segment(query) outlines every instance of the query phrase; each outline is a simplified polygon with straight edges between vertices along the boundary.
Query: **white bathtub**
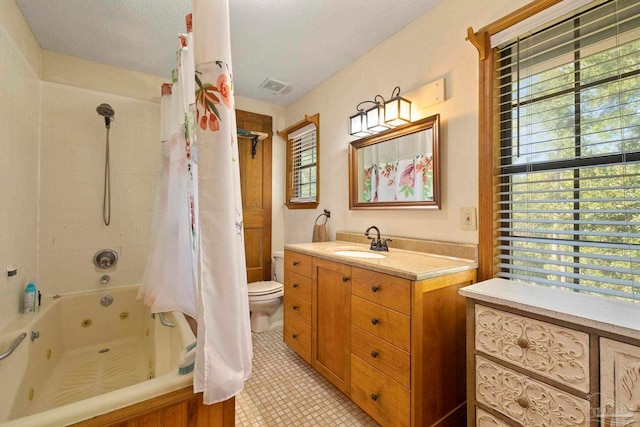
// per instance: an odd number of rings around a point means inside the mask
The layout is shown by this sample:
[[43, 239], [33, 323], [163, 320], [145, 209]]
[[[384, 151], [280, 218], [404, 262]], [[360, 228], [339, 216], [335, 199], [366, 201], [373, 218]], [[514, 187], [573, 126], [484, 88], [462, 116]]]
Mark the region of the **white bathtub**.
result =
[[[138, 285], [98, 291], [43, 298], [41, 309], [35, 314], [22, 315], [0, 332], [0, 353], [4, 352], [21, 333], [25, 332], [27, 336], [11, 355], [0, 362], [0, 425], [4, 427], [35, 426], [62, 426], [94, 417], [192, 385], [192, 374], [179, 375], [177, 366], [182, 350], [196, 339], [181, 313], [166, 313], [166, 320], [174, 324], [173, 328], [161, 325], [159, 317], [152, 318], [147, 307], [135, 299]], [[107, 295], [113, 296], [113, 303], [107, 307], [100, 305], [101, 298]], [[33, 330], [40, 334], [33, 342], [30, 338]]]

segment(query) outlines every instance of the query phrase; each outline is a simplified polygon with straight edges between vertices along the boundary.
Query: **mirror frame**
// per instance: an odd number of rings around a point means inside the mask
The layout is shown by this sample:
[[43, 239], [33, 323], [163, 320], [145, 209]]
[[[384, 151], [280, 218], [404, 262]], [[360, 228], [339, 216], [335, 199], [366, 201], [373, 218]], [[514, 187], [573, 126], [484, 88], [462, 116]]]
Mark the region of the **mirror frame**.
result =
[[[367, 209], [440, 209], [440, 198], [441, 194], [440, 187], [440, 152], [439, 129], [440, 125], [439, 114], [437, 114], [411, 123], [351, 142], [349, 146], [349, 210]], [[389, 141], [418, 132], [426, 130], [432, 128], [433, 136], [432, 146], [433, 156], [433, 200], [423, 201], [360, 202], [358, 200], [360, 190], [358, 182], [358, 173], [363, 165], [358, 165], [358, 159], [357, 150], [362, 148]]]

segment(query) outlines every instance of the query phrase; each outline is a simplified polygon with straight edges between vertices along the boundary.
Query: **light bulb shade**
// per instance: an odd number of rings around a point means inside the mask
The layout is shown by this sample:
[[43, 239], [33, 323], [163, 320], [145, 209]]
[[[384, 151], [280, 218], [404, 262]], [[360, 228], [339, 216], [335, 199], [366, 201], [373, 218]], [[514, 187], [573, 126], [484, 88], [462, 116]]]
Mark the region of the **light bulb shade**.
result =
[[358, 113], [350, 117], [349, 123], [349, 127], [350, 135], [358, 137], [363, 137], [367, 136], [371, 134], [367, 129], [367, 122], [366, 113], [363, 111], [359, 111]]
[[383, 104], [377, 104], [376, 106], [366, 111], [367, 123], [367, 129], [374, 133], [381, 132], [387, 130], [390, 126], [385, 123], [385, 109]]
[[408, 100], [399, 96], [396, 96], [387, 101], [384, 106], [385, 115], [385, 119], [384, 121], [387, 125], [396, 126], [411, 122], [411, 101]]

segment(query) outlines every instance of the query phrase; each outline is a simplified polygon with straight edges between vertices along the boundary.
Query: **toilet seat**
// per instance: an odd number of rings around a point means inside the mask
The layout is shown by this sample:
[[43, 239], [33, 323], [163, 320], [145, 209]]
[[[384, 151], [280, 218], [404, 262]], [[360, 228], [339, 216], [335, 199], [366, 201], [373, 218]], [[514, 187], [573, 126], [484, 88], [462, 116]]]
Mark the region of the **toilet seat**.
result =
[[278, 282], [272, 281], [259, 281], [257, 282], [252, 282], [247, 284], [248, 290], [248, 294], [250, 297], [263, 296], [274, 294], [282, 294], [283, 290], [283, 284]]

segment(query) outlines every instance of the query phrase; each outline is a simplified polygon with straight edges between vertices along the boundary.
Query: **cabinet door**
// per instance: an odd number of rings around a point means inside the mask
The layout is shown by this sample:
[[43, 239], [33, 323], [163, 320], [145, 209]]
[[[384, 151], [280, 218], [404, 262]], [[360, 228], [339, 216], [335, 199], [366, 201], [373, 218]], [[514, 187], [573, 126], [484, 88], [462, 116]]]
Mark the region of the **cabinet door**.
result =
[[601, 427], [617, 426], [634, 427], [640, 426], [640, 347], [600, 337], [600, 384], [601, 390], [599, 411], [598, 415], [601, 421]]
[[350, 314], [351, 306], [350, 302], [351, 286], [351, 267], [340, 263], [314, 258], [313, 263], [313, 277], [312, 282], [314, 297], [312, 317], [312, 366], [348, 396], [350, 391]]

